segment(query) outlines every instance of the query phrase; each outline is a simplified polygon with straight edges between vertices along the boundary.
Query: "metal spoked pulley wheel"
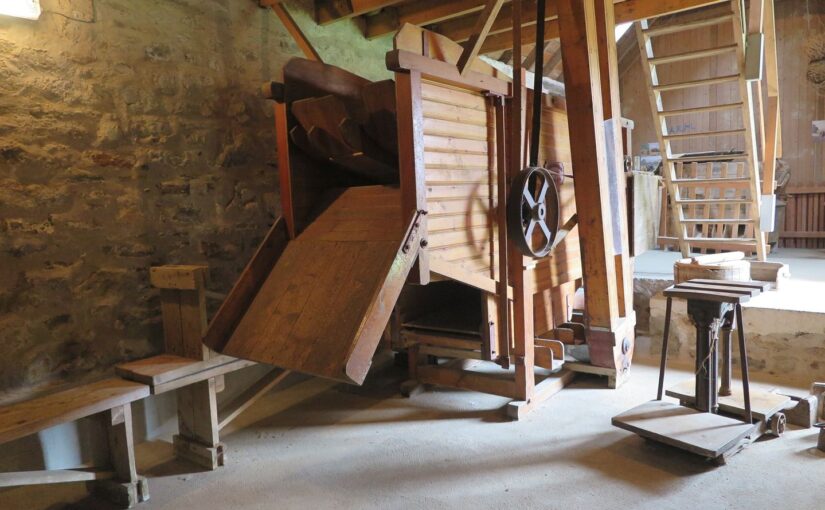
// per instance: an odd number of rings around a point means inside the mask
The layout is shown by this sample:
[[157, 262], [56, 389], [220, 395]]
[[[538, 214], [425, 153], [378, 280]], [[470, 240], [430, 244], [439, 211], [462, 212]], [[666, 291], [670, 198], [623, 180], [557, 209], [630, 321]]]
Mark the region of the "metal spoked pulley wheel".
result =
[[560, 214], [558, 193], [553, 174], [543, 167], [534, 166], [522, 170], [511, 184], [507, 205], [508, 228], [509, 234], [524, 254], [536, 258], [544, 257], [552, 250], [559, 228]]

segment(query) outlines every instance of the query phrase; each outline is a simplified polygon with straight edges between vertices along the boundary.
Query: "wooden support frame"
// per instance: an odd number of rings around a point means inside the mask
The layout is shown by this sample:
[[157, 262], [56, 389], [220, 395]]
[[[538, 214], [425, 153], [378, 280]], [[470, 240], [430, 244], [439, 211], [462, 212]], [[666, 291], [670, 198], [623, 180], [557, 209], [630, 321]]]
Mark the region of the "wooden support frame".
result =
[[107, 460], [104, 465], [90, 469], [71, 469], [0, 473], [0, 488], [27, 485], [79, 482], [86, 482], [90, 491], [123, 508], [130, 508], [149, 498], [147, 480], [137, 474], [134, 452], [131, 410], [131, 402], [147, 397], [150, 391], [145, 385], [113, 378], [74, 387], [63, 391], [0, 407], [0, 444], [36, 433], [53, 426], [86, 418], [99, 421], [103, 433], [98, 435], [105, 446]]
[[276, 14], [295, 41], [299, 48], [307, 59], [322, 62], [323, 60], [313, 46], [306, 36], [303, 31], [289, 12], [281, 0], [259, 0], [259, 4], [263, 7], [270, 7]]
[[463, 52], [459, 59], [457, 66], [462, 76], [469, 70], [472, 63], [478, 55], [485, 40], [505, 0], [488, 0], [480, 15], [473, 31], [466, 44]]
[[764, 19], [763, 28], [765, 36], [765, 79], [767, 95], [766, 114], [763, 129], [765, 134], [764, 139], [762, 158], [763, 176], [761, 191], [763, 195], [773, 194], [776, 186], [775, 171], [777, 157], [781, 157], [782, 152], [780, 112], [779, 107], [779, 88], [775, 22], [774, 0], [764, 0]]
[[[402, 221], [407, 221], [422, 211], [426, 212], [420, 216], [418, 230], [420, 238], [426, 240], [427, 236], [426, 195], [426, 186], [424, 181], [423, 116], [421, 106], [421, 72], [417, 70], [409, 70], [405, 72], [396, 72], [396, 96], [399, 148], [399, 166], [402, 195]], [[429, 258], [425, 242], [419, 251], [417, 261], [411, 272], [414, 280], [421, 284], [428, 284], [430, 277]]]
[[[487, 133], [485, 141], [479, 132], [475, 144], [482, 144], [487, 163], [483, 189], [499, 199], [490, 202], [497, 224], [488, 234], [500, 243], [490, 243], [490, 257], [499, 260], [483, 272], [472, 273], [446, 259], [433, 256], [429, 262], [430, 272], [481, 289], [482, 321], [487, 320], [491, 331], [480, 331], [477, 338], [443, 338], [404, 329], [399, 334], [408, 350], [409, 380], [402, 385], [402, 394], [416, 394], [422, 385], [431, 384], [455, 387], [501, 395], [513, 399], [507, 406], [508, 416], [518, 419], [572, 380], [573, 374], [563, 371], [543, 380], [542, 370], [537, 368], [536, 339], [533, 324], [534, 295], [539, 279], [530, 272], [535, 271], [536, 262], [525, 258], [506, 236], [506, 208], [501, 198], [507, 196], [507, 179], [523, 170], [525, 151], [526, 92], [523, 69], [512, 85], [496, 78], [479, 67], [462, 77], [455, 64], [461, 53], [455, 55], [449, 41], [439, 41], [439, 60], [428, 57], [427, 31], [417, 37], [409, 37], [409, 28], [396, 39], [403, 40], [387, 57], [388, 67], [398, 73], [398, 112], [405, 108], [403, 100], [411, 102], [417, 92], [406, 90], [418, 81], [431, 111], [441, 83], [449, 95], [461, 90], [459, 97], [486, 111], [485, 120], [477, 119], [478, 126]], [[540, 347], [539, 365], [557, 370], [563, 357], [559, 344], [546, 340]], [[405, 181], [411, 189], [426, 177], [428, 169], [421, 165], [416, 167], [416, 179], [402, 177], [402, 192]], [[489, 364], [494, 373], [475, 372], [462, 366], [472, 360]], [[453, 358], [441, 365], [428, 364], [424, 357]], [[456, 147], [461, 157], [461, 133], [445, 147]], [[485, 345], [485, 334], [490, 338], [497, 335], [497, 352], [493, 353], [490, 339]], [[401, 142], [401, 150], [413, 153], [414, 143], [405, 149], [406, 136]], [[399, 115], [399, 122], [409, 123], [410, 114]], [[549, 285], [546, 275], [539, 285]], [[418, 77], [406, 78], [416, 72], [421, 73]], [[510, 372], [495, 373], [503, 367]], [[519, 15], [518, 3], [514, 10]]]
[[[204, 266], [160, 266], [150, 268], [150, 281], [156, 287], [161, 289], [162, 311], [166, 352], [206, 362], [214, 353], [202, 343], [207, 327], [205, 284], [208, 267]], [[224, 464], [223, 447], [219, 440], [219, 431], [217, 419], [216, 378], [210, 377], [177, 388], [179, 433], [173, 439], [176, 455], [212, 471]]]
[[125, 508], [130, 508], [149, 499], [148, 485], [145, 477], [141, 477], [136, 473], [131, 408], [131, 404], [124, 404], [100, 415], [108, 438], [109, 458], [114, 477], [110, 479], [95, 480], [89, 483], [89, 488], [96, 494]]
[[[287, 236], [283, 220], [278, 219], [227, 297], [207, 330], [205, 301], [206, 293], [205, 283], [208, 270], [207, 266], [162, 266], [150, 268], [150, 278], [153, 285], [161, 289], [163, 304], [162, 310], [167, 352], [201, 361], [200, 364], [186, 364], [172, 356], [165, 362], [158, 357], [147, 360], [155, 371], [161, 370], [163, 375], [150, 377], [140, 366], [141, 361], [124, 364], [117, 368], [121, 376], [150, 384], [154, 394], [176, 390], [178, 409], [179, 433], [173, 439], [176, 455], [207, 469], [213, 470], [224, 464], [224, 446], [220, 441], [219, 432], [292, 372], [283, 370], [272, 370], [226, 406], [220, 418], [216, 394], [222, 390], [223, 374], [254, 365], [255, 363], [216, 354], [203, 344], [204, 334], [218, 340], [230, 336], [242, 312], [257, 292], [257, 287], [283, 251]], [[175, 306], [179, 303], [197, 303], [197, 306]]]
[[[618, 112], [618, 86], [615, 49], [615, 41], [611, 42], [615, 19], [612, 2], [600, 0], [563, 0], [558, 3], [561, 46], [563, 57], [570, 137], [579, 142], [571, 147], [576, 186], [576, 200], [585, 266], [585, 322], [592, 365], [625, 373], [629, 368], [633, 352], [635, 314], [632, 309], [631, 272], [630, 268], [626, 218], [621, 218], [618, 233], [614, 233], [609, 211], [618, 207], [621, 215], [627, 208], [620, 206], [626, 199], [621, 152], [621, 130]], [[616, 198], [617, 204], [611, 204], [610, 167], [615, 171], [615, 185], [620, 192]], [[606, 144], [604, 119], [613, 116], [612, 143]], [[614, 243], [614, 235], [622, 236], [618, 243]]]
[[604, 117], [598, 54], [596, 6], [595, 0], [560, 0], [559, 5], [561, 40], [566, 86], [570, 137], [578, 142], [571, 147], [574, 170], [576, 174], [576, 200], [579, 213], [579, 227], [583, 240], [583, 257], [588, 262], [585, 278], [588, 327], [613, 329], [619, 316], [617, 288], [613, 249], [613, 233], [609, 219], [610, 204], [608, 193], [609, 187], [605, 147]]

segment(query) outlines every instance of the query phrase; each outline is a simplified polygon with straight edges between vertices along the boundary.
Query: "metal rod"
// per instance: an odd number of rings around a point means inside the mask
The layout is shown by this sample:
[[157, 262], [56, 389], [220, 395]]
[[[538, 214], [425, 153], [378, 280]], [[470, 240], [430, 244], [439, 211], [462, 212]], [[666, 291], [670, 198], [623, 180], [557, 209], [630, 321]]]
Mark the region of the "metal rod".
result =
[[507, 159], [506, 123], [503, 97], [497, 96], [492, 98], [495, 111], [497, 183], [498, 202], [497, 207], [498, 243], [498, 264], [499, 278], [497, 302], [499, 327], [498, 332], [498, 358], [503, 367], [509, 367], [510, 349], [509, 301], [507, 292], [509, 283], [506, 203], [508, 178]]
[[741, 304], [737, 303], [735, 306], [735, 310], [737, 323], [739, 340], [741, 369], [742, 373], [743, 392], [745, 409], [745, 418], [747, 423], [752, 423], [752, 416], [749, 386], [749, 372], [748, 363], [745, 340], [745, 335]]
[[533, 167], [538, 166], [541, 124], [543, 80], [544, 46], [544, 38], [545, 0], [538, 0], [537, 3], [536, 45], [534, 50], [537, 55], [534, 71], [533, 102], [532, 107], [532, 125], [530, 145], [530, 153], [529, 164]]
[[729, 396], [733, 393], [731, 392], [732, 374], [732, 325], [733, 319], [728, 315], [720, 331], [721, 349], [722, 353], [721, 380], [718, 396]]
[[657, 396], [657, 400], [662, 400], [663, 396], [664, 377], [667, 359], [668, 351], [669, 332], [670, 326], [672, 306], [672, 298], [668, 296], [666, 304], [666, 310], [661, 357]]

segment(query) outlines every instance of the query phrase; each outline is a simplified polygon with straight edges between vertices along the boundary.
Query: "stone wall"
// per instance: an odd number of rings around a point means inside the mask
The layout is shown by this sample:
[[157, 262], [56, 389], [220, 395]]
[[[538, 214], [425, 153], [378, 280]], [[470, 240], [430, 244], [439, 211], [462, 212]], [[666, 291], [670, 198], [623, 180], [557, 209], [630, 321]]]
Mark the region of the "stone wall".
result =
[[[275, 15], [249, 0], [41, 0], [45, 12], [37, 22], [0, 17], [0, 390], [88, 376], [107, 369], [115, 362], [157, 353], [162, 343], [158, 293], [148, 285], [148, 267], [166, 263], [209, 263], [214, 290], [227, 291], [279, 210], [275, 145], [270, 106], [257, 96], [261, 82], [278, 77], [284, 62], [300, 52]], [[368, 43], [351, 21], [320, 28], [310, 20], [308, 0], [288, 5], [325, 60], [371, 79], [387, 78], [383, 56], [392, 43], [387, 39]]]

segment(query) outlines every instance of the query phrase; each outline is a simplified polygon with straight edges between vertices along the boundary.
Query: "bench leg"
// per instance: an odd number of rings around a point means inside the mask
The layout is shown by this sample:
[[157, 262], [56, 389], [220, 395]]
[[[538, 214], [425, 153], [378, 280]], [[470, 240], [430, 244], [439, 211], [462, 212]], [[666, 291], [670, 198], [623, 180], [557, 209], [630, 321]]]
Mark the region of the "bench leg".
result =
[[179, 434], [173, 438], [176, 453], [179, 457], [194, 463], [210, 471], [224, 465], [224, 446], [220, 443], [216, 395], [216, 381], [214, 377], [179, 389], [177, 395], [179, 426]]
[[149, 499], [148, 484], [145, 478], [138, 476], [136, 469], [133, 436], [131, 409], [131, 405], [127, 403], [103, 413], [105, 426], [108, 436], [109, 458], [116, 478], [111, 480], [101, 480], [90, 483], [92, 492], [124, 508], [130, 508]]

